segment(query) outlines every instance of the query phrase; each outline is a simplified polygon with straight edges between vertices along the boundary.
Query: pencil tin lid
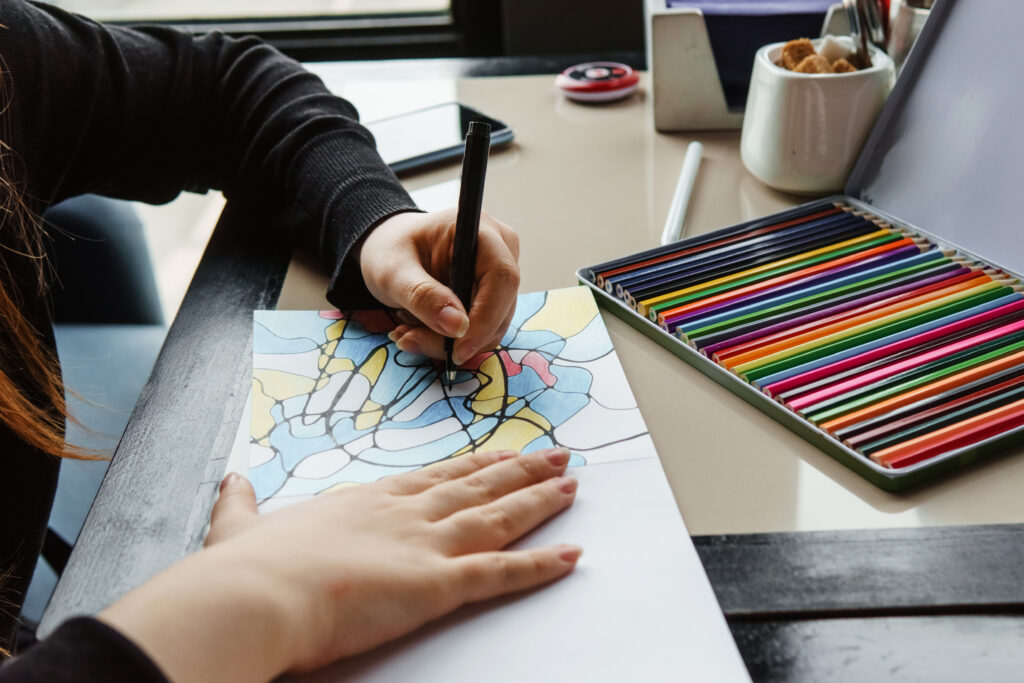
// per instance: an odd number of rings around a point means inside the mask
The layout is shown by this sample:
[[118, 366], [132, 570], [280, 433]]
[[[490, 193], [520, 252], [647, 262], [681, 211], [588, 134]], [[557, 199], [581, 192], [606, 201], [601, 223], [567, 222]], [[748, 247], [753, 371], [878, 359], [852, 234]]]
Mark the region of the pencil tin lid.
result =
[[976, 2], [965, 0], [938, 0], [924, 26], [847, 182], [846, 194], [1017, 273], [1024, 273], [1024, 250], [1021, 163], [1024, 158], [1024, 132], [1020, 123], [1024, 108], [1024, 80], [1020, 73], [1020, 29], [1024, 24], [1024, 1]]

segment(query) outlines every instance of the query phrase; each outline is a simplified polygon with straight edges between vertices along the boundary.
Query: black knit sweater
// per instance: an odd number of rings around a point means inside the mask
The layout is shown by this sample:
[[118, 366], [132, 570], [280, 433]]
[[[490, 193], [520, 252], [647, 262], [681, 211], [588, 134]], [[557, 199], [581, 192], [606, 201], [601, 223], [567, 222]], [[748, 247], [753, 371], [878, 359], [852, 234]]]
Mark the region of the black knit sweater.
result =
[[[365, 231], [389, 215], [416, 207], [376, 152], [373, 141], [350, 104], [330, 94], [319, 79], [271, 48], [253, 39], [235, 40], [215, 33], [197, 37], [165, 28], [130, 29], [105, 26], [49, 6], [16, 0], [1, 0], [0, 5], [0, 63], [9, 107], [0, 121], [0, 139], [15, 152], [7, 160], [24, 189], [31, 209], [37, 213], [65, 198], [88, 192], [155, 203], [167, 202], [183, 191], [223, 190], [228, 199], [253, 195], [276, 197], [306, 219], [301, 235], [320, 252], [332, 275], [330, 299], [338, 305], [366, 303], [367, 293], [347, 253]], [[0, 584], [0, 599], [15, 607], [0, 608], [0, 643], [7, 642], [39, 551], [56, 484], [59, 462], [26, 447], [0, 424], [0, 567], [13, 573]], [[127, 641], [94, 620], [76, 620], [0, 670], [0, 683], [12, 680], [162, 680], [158, 670]], [[36, 293], [31, 265], [11, 249], [11, 231], [0, 222], [0, 260], [14, 282], [5, 282], [23, 301], [23, 312], [52, 347], [48, 302]], [[0, 332], [0, 353], [11, 348]]]

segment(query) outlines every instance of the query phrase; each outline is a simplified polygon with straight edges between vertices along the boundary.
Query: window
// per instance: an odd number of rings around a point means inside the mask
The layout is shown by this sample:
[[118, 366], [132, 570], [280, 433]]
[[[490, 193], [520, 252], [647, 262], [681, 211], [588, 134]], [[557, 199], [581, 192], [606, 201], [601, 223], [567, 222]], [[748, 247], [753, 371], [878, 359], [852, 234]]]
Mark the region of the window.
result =
[[295, 58], [308, 61], [327, 60], [501, 55], [502, 47], [500, 0], [173, 0], [49, 0], [52, 4], [103, 21], [119, 23], [162, 23], [197, 32], [219, 30], [236, 35], [253, 34], [260, 36]]

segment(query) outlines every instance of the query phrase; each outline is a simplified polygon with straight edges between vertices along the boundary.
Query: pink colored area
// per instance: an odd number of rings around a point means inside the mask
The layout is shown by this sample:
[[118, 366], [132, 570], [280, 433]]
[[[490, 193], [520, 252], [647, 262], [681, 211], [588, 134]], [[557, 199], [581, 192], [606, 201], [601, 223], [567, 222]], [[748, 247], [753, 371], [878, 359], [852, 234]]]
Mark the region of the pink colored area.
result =
[[327, 311], [319, 311], [319, 317], [326, 319], [333, 320], [343, 319], [345, 316], [341, 311], [335, 310], [331, 310]]
[[530, 351], [524, 357], [521, 365], [529, 367], [535, 371], [548, 387], [554, 386], [558, 379], [550, 372], [549, 363], [542, 355], [535, 351]]
[[[524, 366], [533, 369], [548, 387], [554, 386], [558, 379], [550, 372], [548, 360], [537, 351], [530, 351], [524, 357], [521, 364], [513, 361], [506, 350], [502, 349], [497, 354], [504, 368], [506, 375], [510, 377], [520, 374]], [[462, 370], [475, 371], [490, 357], [496, 353], [492, 351], [479, 354], [462, 365]]]

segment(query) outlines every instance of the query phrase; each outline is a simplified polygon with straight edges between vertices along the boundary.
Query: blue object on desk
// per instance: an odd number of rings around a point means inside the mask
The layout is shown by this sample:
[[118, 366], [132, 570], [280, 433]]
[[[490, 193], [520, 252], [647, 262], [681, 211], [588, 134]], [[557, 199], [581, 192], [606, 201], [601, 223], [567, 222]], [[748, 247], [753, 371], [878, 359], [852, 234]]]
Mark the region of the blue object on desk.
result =
[[757, 50], [764, 45], [803, 37], [814, 38], [819, 37], [826, 13], [835, 0], [667, 0], [666, 6], [670, 8], [696, 7], [703, 13], [714, 58], [729, 109], [741, 109], [745, 106], [754, 57]]

